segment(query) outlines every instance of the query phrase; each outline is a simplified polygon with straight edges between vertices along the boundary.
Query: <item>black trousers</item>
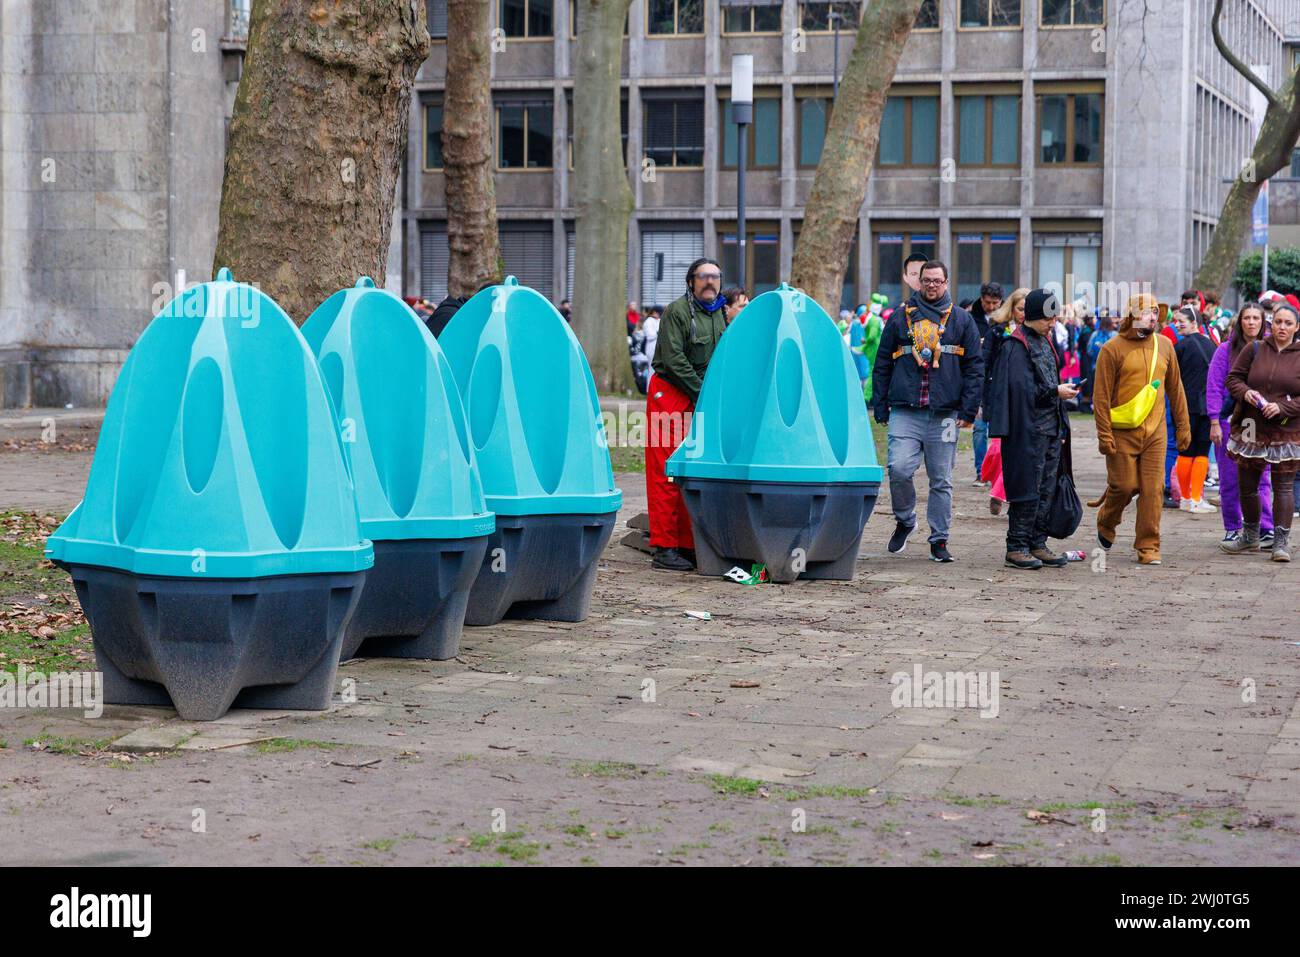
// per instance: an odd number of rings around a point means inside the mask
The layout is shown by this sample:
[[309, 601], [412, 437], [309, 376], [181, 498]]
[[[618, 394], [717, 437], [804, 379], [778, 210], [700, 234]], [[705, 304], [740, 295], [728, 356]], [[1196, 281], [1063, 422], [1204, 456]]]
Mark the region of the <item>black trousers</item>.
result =
[[1035, 434], [1030, 444], [1030, 457], [1033, 462], [1037, 479], [1038, 499], [1010, 503], [1007, 539], [1007, 551], [1025, 551], [1046, 546], [1048, 523], [1060, 465], [1062, 444], [1060, 435], [1043, 435]]

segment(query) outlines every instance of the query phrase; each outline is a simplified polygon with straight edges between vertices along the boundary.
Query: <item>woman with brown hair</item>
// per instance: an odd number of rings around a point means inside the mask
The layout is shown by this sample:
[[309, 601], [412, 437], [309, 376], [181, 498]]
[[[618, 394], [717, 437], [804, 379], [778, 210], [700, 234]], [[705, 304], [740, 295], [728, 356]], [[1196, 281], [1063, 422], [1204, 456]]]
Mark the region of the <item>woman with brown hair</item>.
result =
[[1243, 531], [1235, 542], [1222, 544], [1223, 550], [1233, 554], [1255, 551], [1259, 546], [1261, 514], [1260, 486], [1265, 465], [1271, 469], [1274, 536], [1271, 558], [1275, 561], [1290, 561], [1289, 538], [1296, 475], [1300, 468], [1300, 341], [1296, 336], [1300, 315], [1291, 305], [1280, 305], [1274, 310], [1271, 335], [1240, 350], [1227, 377], [1228, 390], [1237, 403], [1227, 448], [1238, 469], [1243, 517]]
[[[1227, 451], [1226, 441], [1231, 429], [1230, 418], [1235, 405], [1227, 389], [1227, 376], [1242, 348], [1261, 339], [1265, 332], [1265, 313], [1259, 302], [1248, 302], [1241, 307], [1223, 344], [1218, 347], [1211, 362], [1206, 384], [1206, 408], [1211, 417], [1210, 436], [1216, 448], [1216, 458], [1219, 464], [1220, 498], [1221, 516], [1225, 532], [1222, 544], [1226, 545], [1239, 537], [1242, 526], [1242, 512], [1237, 468]], [[1271, 548], [1273, 541], [1273, 523], [1269, 469], [1265, 467], [1259, 489], [1262, 502], [1261, 547]]]

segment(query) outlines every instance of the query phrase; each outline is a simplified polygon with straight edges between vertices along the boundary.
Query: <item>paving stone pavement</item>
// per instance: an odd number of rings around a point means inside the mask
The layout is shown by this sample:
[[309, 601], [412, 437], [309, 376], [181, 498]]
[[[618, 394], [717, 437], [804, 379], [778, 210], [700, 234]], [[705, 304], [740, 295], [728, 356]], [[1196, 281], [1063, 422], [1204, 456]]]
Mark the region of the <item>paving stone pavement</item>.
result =
[[[1201, 805], [1229, 805], [1290, 820], [1300, 804], [1300, 659], [1297, 566], [1219, 553], [1220, 519], [1165, 511], [1162, 567], [1139, 567], [1131, 550], [1132, 510], [1112, 552], [1100, 558], [1091, 508], [1070, 547], [1088, 550], [1088, 561], [1032, 573], [1012, 571], [1001, 563], [1006, 519], [989, 514], [985, 489], [972, 487], [973, 464], [963, 451], [954, 475], [953, 565], [928, 561], [922, 493], [919, 533], [900, 557], [884, 551], [893, 524], [885, 487], [864, 535], [855, 581], [749, 586], [650, 569], [648, 557], [618, 544], [627, 520], [645, 509], [644, 476], [620, 475], [625, 505], [604, 557], [590, 618], [578, 624], [519, 621], [465, 631], [460, 659], [435, 663], [371, 659], [342, 665], [339, 679], [355, 682], [356, 703], [337, 701], [326, 714], [238, 711], [207, 724], [183, 722], [164, 709], [110, 707], [94, 721], [51, 711], [3, 715], [9, 740], [53, 733], [115, 739], [114, 749], [141, 752], [175, 749], [227, 760], [248, 743], [277, 737], [322, 740], [386, 755], [415, 754], [442, 759], [513, 757], [511, 774], [526, 783], [528, 762], [626, 762], [666, 775], [726, 775], [788, 785], [877, 789], [902, 797], [991, 796], [1018, 802], [1086, 802], [1140, 796]], [[971, 708], [893, 707], [891, 675], [923, 671], [971, 671], [997, 677], [996, 717]], [[0, 454], [0, 490], [29, 489], [9, 506], [67, 509], [69, 478], [84, 474], [85, 456]], [[1081, 499], [1094, 498], [1105, 485], [1091, 421], [1075, 419], [1075, 462]], [[143, 775], [111, 785], [123, 794], [149, 790]], [[43, 756], [19, 754], [10, 766], [33, 774]], [[710, 611], [708, 622], [686, 616], [686, 610]]]

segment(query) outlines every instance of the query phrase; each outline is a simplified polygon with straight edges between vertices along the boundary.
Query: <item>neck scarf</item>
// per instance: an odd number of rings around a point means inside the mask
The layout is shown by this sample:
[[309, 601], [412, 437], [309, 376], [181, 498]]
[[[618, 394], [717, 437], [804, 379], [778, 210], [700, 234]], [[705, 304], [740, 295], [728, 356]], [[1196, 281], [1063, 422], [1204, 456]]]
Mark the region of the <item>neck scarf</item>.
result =
[[711, 314], [721, 308], [725, 305], [725, 300], [723, 296], [719, 295], [709, 303], [705, 303], [697, 298], [692, 294], [691, 298], [704, 311]]

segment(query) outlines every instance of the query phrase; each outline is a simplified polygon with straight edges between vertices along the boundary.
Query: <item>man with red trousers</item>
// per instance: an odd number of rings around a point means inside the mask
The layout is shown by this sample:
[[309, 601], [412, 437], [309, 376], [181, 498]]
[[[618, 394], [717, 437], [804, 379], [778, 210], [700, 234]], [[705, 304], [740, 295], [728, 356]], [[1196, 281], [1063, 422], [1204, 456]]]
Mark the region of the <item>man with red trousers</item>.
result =
[[690, 416], [699, 397], [704, 374], [726, 326], [720, 267], [713, 259], [701, 258], [691, 264], [686, 275], [687, 292], [664, 309], [652, 364], [653, 374], [648, 386], [647, 417], [646, 476], [651, 545], [654, 549], [652, 567], [687, 572], [695, 568], [694, 542], [689, 516], [679, 489], [665, 477], [665, 462], [687, 436]]

